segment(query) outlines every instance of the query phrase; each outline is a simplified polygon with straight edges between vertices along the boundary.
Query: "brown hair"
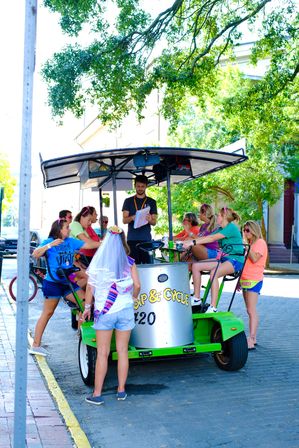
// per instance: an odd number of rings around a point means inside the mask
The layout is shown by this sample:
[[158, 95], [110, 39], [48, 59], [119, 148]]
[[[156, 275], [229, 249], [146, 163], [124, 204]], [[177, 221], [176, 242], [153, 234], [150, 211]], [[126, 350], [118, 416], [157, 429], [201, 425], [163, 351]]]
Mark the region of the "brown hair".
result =
[[58, 218], [60, 219], [54, 221], [52, 224], [48, 237], [51, 238], [55, 239], [60, 238], [62, 237], [61, 233], [64, 223], [67, 223], [66, 219], [62, 218]]
[[127, 255], [131, 254], [130, 253], [130, 248], [126, 240], [126, 237], [124, 231], [122, 231], [122, 233], [120, 235], [123, 245], [124, 248]]
[[238, 213], [232, 209], [227, 207], [222, 207], [220, 210], [220, 212], [221, 216], [226, 218], [226, 219], [229, 223], [234, 221], [238, 222], [240, 221], [240, 217]]
[[184, 214], [184, 216], [183, 220], [186, 219], [190, 220], [192, 226], [198, 226], [198, 222], [197, 218], [195, 214], [191, 212], [188, 212]]
[[246, 221], [242, 228], [242, 229], [244, 233], [244, 237], [247, 241], [246, 234], [244, 231], [245, 226], [249, 227], [251, 233], [253, 237], [252, 242], [254, 242], [258, 240], [259, 239], [263, 238], [262, 235], [261, 227], [260, 227], [259, 223], [256, 222], [252, 220], [247, 220], [249, 221]]
[[85, 217], [94, 213], [95, 209], [94, 207], [90, 206], [86, 206], [81, 209], [81, 210], [76, 216], [74, 219], [74, 221], [80, 222], [81, 217]]
[[134, 183], [135, 187], [137, 182], [147, 185], [148, 185], [148, 178], [144, 175], [137, 175], [134, 180]]
[[61, 210], [59, 213], [59, 217], [60, 219], [65, 218], [66, 218], [67, 214], [71, 214], [73, 213], [69, 210]]

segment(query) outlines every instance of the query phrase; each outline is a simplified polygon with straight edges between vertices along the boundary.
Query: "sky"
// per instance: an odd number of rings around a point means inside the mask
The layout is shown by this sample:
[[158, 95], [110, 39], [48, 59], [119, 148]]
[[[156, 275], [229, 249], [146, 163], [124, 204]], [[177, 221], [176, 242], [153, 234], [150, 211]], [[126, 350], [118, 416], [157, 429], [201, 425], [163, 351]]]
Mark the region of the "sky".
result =
[[[44, 8], [41, 0], [38, 2], [37, 23], [36, 54], [36, 66], [34, 78], [33, 116], [32, 127], [32, 150], [31, 154], [32, 166], [31, 205], [31, 228], [40, 228], [47, 219], [44, 204], [53, 203], [53, 209], [68, 208], [76, 210], [82, 202], [79, 191], [74, 192], [77, 199], [73, 199], [74, 195], [72, 188], [65, 188], [63, 192], [55, 189], [44, 190], [43, 187], [40, 167], [39, 152], [44, 160], [66, 155], [78, 153], [82, 150], [75, 141], [75, 137], [83, 130], [83, 119], [77, 120], [69, 112], [65, 115], [62, 126], [58, 126], [52, 118], [50, 109], [47, 105], [47, 87], [41, 78], [40, 71], [42, 66], [53, 54], [64, 46], [67, 40], [66, 36], [61, 32], [59, 25], [59, 16]], [[22, 134], [23, 59], [24, 51], [25, 0], [3, 2], [1, 6], [0, 35], [2, 63], [0, 73], [0, 97], [1, 101], [0, 116], [1, 129], [0, 152], [6, 154], [10, 162], [11, 171], [14, 176], [19, 177]], [[18, 193], [16, 190], [15, 208], [17, 211]], [[170, 0], [163, 0], [165, 6], [169, 5]], [[155, 5], [161, 9], [161, 1]], [[52, 222], [52, 216], [47, 221]], [[94, 202], [98, 203], [98, 197]]]
[[[42, 6], [42, 0], [38, 4], [37, 20], [36, 65], [34, 84], [32, 135], [32, 185], [31, 189], [32, 197], [31, 204], [39, 204], [42, 209], [46, 197], [53, 195], [54, 208], [61, 207], [66, 208], [67, 204], [55, 204], [58, 195], [62, 202], [61, 193], [53, 192], [54, 188], [44, 192], [40, 167], [39, 152], [44, 160], [66, 155], [78, 153], [81, 149], [75, 141], [75, 137], [83, 130], [83, 119], [77, 120], [69, 113], [65, 114], [63, 126], [58, 126], [52, 118], [50, 109], [47, 105], [47, 87], [41, 78], [40, 71], [43, 64], [52, 56], [54, 52], [59, 50], [66, 44], [66, 37], [62, 34], [58, 22], [60, 17]], [[0, 116], [1, 129], [0, 148], [0, 153], [5, 153], [10, 160], [12, 173], [19, 177], [21, 146], [23, 71], [25, 0], [5, 1], [1, 6], [0, 31], [1, 53], [2, 57], [0, 75], [0, 97], [1, 101]], [[150, 12], [155, 13], [165, 8], [171, 4], [172, 0], [150, 1]], [[31, 216], [33, 227], [40, 228], [40, 221], [44, 221], [44, 217], [40, 218], [41, 213], [33, 205]], [[71, 201], [69, 207], [78, 208], [82, 198], [77, 201]], [[145, 6], [149, 6], [148, 0], [143, 0]], [[79, 192], [76, 191], [75, 195], [79, 197]], [[37, 222], [33, 222], [37, 216]]]
[[[12, 164], [13, 173], [19, 173], [18, 165], [21, 148], [23, 69], [24, 34], [24, 1], [18, 2], [5, 2], [2, 7], [0, 34], [1, 42], [1, 52], [4, 63], [0, 74], [0, 96], [2, 105], [0, 115], [2, 127], [0, 146], [1, 152], [7, 153]], [[46, 106], [46, 85], [42, 82], [40, 74], [41, 65], [57, 50], [62, 47], [65, 39], [59, 29], [57, 16], [51, 13], [39, 4], [37, 18], [36, 67], [34, 80], [32, 158], [33, 167], [38, 161], [38, 155], [40, 151], [44, 158], [52, 157], [64, 150], [69, 152], [78, 151], [78, 146], [74, 143], [74, 138], [77, 134], [79, 127], [79, 123], [71, 117], [67, 116], [63, 127], [58, 127], [51, 118], [50, 108]]]
[[[77, 134], [82, 130], [83, 120], [77, 120], [70, 114], [66, 114], [63, 126], [58, 126], [52, 118], [50, 109], [47, 105], [47, 88], [40, 75], [41, 66], [53, 53], [63, 47], [65, 43], [65, 37], [60, 30], [58, 23], [58, 15], [52, 13], [39, 2], [37, 17], [36, 66], [34, 77], [33, 113], [32, 130], [32, 150], [31, 154], [32, 166], [31, 205], [31, 215], [32, 227], [40, 228], [40, 210], [44, 195], [39, 157], [40, 152], [44, 161], [51, 158], [80, 152], [80, 148], [74, 140]], [[11, 172], [18, 180], [20, 169], [20, 161], [22, 137], [22, 108], [23, 86], [24, 25], [25, 17], [25, 1], [6, 2], [1, 6], [0, 35], [2, 61], [0, 75], [0, 97], [1, 101], [0, 116], [1, 129], [0, 152], [6, 154], [10, 162]], [[16, 190], [14, 205], [17, 211], [18, 190]]]

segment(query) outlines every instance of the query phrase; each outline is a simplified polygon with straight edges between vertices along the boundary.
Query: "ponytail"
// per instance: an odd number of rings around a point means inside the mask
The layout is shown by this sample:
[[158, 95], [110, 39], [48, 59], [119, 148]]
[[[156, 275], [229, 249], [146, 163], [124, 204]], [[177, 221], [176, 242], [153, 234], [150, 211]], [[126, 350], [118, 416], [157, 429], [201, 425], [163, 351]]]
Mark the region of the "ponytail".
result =
[[238, 223], [240, 220], [241, 219], [238, 213], [232, 209], [231, 208], [223, 207], [220, 209], [220, 213], [223, 217], [227, 218], [226, 219], [229, 223], [234, 221]]

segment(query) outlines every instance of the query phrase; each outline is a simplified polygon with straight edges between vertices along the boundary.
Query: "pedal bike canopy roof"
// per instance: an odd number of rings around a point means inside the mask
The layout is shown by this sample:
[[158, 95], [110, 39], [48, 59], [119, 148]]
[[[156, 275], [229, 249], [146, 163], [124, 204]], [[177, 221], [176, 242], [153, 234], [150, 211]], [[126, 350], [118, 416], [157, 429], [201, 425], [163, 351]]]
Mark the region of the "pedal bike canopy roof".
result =
[[123, 190], [128, 190], [132, 188], [132, 181], [138, 173], [148, 176], [149, 186], [166, 184], [167, 175], [171, 175], [171, 183], [179, 183], [186, 182], [237, 164], [247, 160], [244, 149], [241, 145], [231, 152], [190, 148], [170, 147], [146, 147], [111, 149], [105, 149], [56, 158], [44, 161], [41, 157], [41, 167], [45, 188], [59, 186], [74, 183], [80, 183], [81, 188], [87, 188], [102, 189], [102, 191]]

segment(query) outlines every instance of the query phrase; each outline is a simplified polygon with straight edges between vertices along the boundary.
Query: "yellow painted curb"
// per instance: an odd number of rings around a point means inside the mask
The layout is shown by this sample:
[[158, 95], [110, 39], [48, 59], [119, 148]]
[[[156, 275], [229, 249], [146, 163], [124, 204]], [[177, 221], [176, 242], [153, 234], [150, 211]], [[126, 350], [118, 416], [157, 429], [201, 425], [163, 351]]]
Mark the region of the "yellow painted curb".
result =
[[[56, 402], [59, 410], [63, 417], [65, 421], [67, 427], [71, 434], [77, 448], [92, 448], [84, 432], [81, 428], [79, 423], [72, 411], [66, 399], [53, 374], [46, 361], [45, 357], [37, 355], [35, 355], [36, 360], [43, 375], [47, 383], [49, 390]], [[16, 304], [6, 293], [8, 301], [13, 308], [15, 313], [16, 309]], [[28, 330], [28, 341], [30, 346], [32, 346], [33, 338]]]
[[[77, 448], [92, 448], [84, 432], [81, 428], [79, 423], [72, 411], [64, 395], [55, 378], [46, 361], [45, 357], [38, 355], [34, 355], [41, 371], [47, 383], [49, 390], [56, 402], [59, 410], [63, 417], [65, 421], [67, 427], [71, 434]], [[29, 332], [28, 334], [28, 340], [31, 347], [33, 340]]]
[[35, 355], [36, 359], [41, 370], [44, 376], [50, 391], [55, 400], [69, 430], [77, 447], [80, 448], [92, 448], [85, 434], [81, 428], [79, 423], [72, 411], [68, 403], [55, 378], [46, 361], [45, 357], [41, 356]]

